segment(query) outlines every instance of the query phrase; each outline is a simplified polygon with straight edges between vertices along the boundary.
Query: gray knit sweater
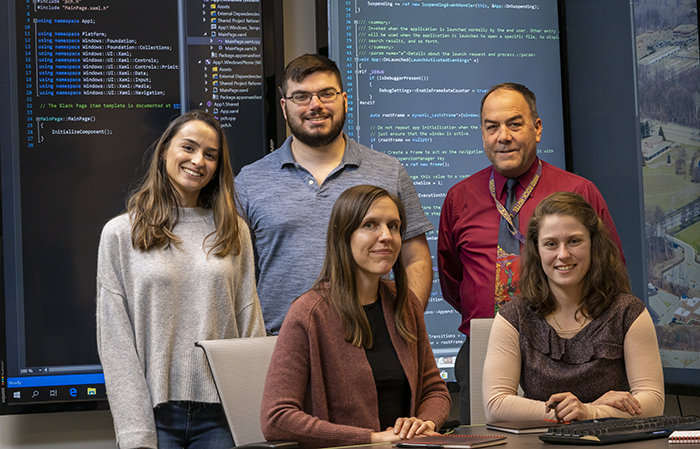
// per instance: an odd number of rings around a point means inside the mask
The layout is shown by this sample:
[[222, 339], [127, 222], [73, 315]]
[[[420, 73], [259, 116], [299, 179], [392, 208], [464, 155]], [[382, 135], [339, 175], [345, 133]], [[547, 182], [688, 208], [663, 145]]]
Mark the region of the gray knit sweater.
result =
[[247, 227], [239, 217], [242, 250], [238, 256], [230, 254], [223, 258], [207, 253], [209, 246], [203, 246], [204, 238], [216, 229], [212, 211], [199, 208], [180, 208], [178, 223], [173, 230], [183, 243], [145, 252], [133, 248], [131, 240], [131, 222], [125, 213], [105, 224], [99, 246], [97, 284], [97, 341], [119, 448], [157, 448], [153, 406], [169, 401], [220, 402], [214, 383], [202, 350], [193, 346], [196, 341], [210, 339], [265, 336], [263, 319], [256, 291], [253, 253]]

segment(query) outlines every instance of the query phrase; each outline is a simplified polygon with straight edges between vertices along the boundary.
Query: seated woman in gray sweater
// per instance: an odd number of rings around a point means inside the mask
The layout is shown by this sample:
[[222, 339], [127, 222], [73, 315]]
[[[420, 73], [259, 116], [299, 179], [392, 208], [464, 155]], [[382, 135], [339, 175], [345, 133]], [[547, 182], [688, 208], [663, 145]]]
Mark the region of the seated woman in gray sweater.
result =
[[118, 444], [121, 449], [142, 448], [231, 448], [233, 442], [212, 377], [202, 351], [193, 344], [198, 340], [258, 336], [264, 336], [264, 326], [256, 291], [252, 246], [245, 223], [236, 213], [231, 165], [225, 135], [214, 117], [202, 111], [192, 111], [172, 121], [157, 143], [144, 182], [129, 198], [126, 212], [109, 221], [104, 227], [99, 246], [97, 288], [97, 342]]
[[[407, 286], [406, 274], [400, 254], [402, 238], [406, 225], [404, 208], [399, 198], [378, 187], [363, 185], [349, 188], [339, 196], [333, 208], [328, 226], [325, 262], [321, 275], [314, 288], [294, 301], [282, 325], [266, 379], [261, 416], [263, 434], [267, 440], [297, 440], [302, 447], [322, 447], [396, 441], [429, 434], [439, 429], [447, 418], [451, 402], [445, 383], [440, 377], [428, 339], [423, 318], [423, 308]], [[396, 282], [380, 279], [393, 270]]]

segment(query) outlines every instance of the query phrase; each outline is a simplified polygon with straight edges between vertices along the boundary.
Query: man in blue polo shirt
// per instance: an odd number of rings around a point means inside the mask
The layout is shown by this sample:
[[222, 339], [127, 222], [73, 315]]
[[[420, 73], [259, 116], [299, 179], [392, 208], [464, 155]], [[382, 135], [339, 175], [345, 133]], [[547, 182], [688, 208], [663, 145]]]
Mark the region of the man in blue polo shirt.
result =
[[347, 110], [347, 94], [343, 92], [341, 76], [336, 64], [327, 57], [307, 54], [296, 59], [287, 66], [281, 88], [281, 106], [292, 135], [274, 152], [243, 168], [235, 180], [242, 213], [247, 219], [252, 231], [260, 271], [258, 291], [267, 331], [276, 334], [280, 328], [290, 304], [295, 298], [311, 288], [320, 273], [325, 255], [326, 232], [332, 206], [341, 192], [354, 185], [367, 184], [379, 186], [399, 196], [405, 205], [407, 217], [407, 229], [402, 248], [402, 256], [407, 270], [409, 286], [426, 307], [433, 281], [432, 262], [425, 234], [433, 228], [424, 213], [412, 182], [399, 160], [356, 143], [342, 132]]

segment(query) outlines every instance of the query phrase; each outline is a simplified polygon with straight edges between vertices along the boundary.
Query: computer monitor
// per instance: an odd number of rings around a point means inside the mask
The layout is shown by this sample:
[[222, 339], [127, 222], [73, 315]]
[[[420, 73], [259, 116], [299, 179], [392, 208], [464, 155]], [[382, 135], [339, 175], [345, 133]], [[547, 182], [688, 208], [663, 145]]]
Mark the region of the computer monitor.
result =
[[[498, 4], [461, 1], [362, 1], [318, 0], [318, 17], [328, 16], [328, 29], [319, 29], [320, 47], [327, 47], [329, 55], [339, 66], [348, 99], [348, 111], [345, 129], [349, 136], [360, 143], [393, 156], [401, 161], [414, 182], [424, 210], [435, 229], [426, 235], [434, 262], [437, 252], [437, 230], [442, 203], [447, 192], [456, 183], [490, 164], [483, 150], [479, 115], [481, 98], [492, 86], [504, 82], [516, 82], [528, 86], [537, 96], [538, 110], [545, 129], [538, 150], [539, 158], [562, 168], [566, 166], [565, 130], [567, 109], [565, 105], [561, 38], [563, 30], [559, 2], [555, 0]], [[454, 360], [465, 338], [457, 329], [461, 323], [461, 315], [443, 299], [435, 265], [433, 287], [425, 318], [427, 329], [441, 375], [454, 387]], [[318, 20], [319, 27], [325, 27], [323, 20]]]
[[227, 133], [235, 171], [277, 147], [284, 137], [284, 124], [277, 106], [276, 89], [283, 69], [281, 0], [243, 2], [220, 0], [153, 2], [126, 0], [101, 0], [96, 2], [6, 1], [0, 13], [0, 25], [11, 38], [0, 43], [0, 136], [0, 156], [2, 207], [2, 292], [0, 296], [0, 414], [106, 408], [104, 379], [96, 347], [95, 310], [97, 248], [102, 227], [111, 218], [124, 211], [125, 198], [144, 171], [145, 152], [173, 118], [193, 108], [205, 109], [216, 116]]
[[678, 3], [676, 8], [660, 8], [651, 1], [634, 1], [634, 8], [637, 61], [641, 155], [643, 159], [644, 204], [646, 236], [647, 305], [656, 325], [667, 394], [700, 396], [700, 269], [698, 263], [698, 203], [700, 171], [698, 164], [700, 126], [696, 117], [697, 105], [686, 100], [700, 95], [698, 59], [698, 6], [696, 1]]

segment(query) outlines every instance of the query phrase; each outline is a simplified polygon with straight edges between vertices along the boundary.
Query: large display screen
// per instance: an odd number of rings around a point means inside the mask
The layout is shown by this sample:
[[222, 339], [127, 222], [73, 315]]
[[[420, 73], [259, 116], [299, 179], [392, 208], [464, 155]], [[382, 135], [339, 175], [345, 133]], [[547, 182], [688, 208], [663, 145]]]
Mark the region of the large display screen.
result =
[[[427, 235], [435, 263], [438, 222], [443, 200], [449, 188], [466, 177], [489, 165], [481, 139], [479, 112], [481, 99], [491, 86], [504, 82], [517, 82], [527, 86], [537, 95], [538, 111], [543, 123], [543, 137], [538, 149], [538, 157], [561, 168], [565, 167], [564, 117], [559, 7], [556, 0], [475, 3], [468, 1], [406, 1], [332, 0], [328, 3], [329, 27], [328, 34], [329, 56], [338, 63], [348, 97], [347, 134], [360, 143], [393, 156], [402, 162], [414, 182], [424, 210], [436, 229]], [[458, 330], [462, 318], [442, 297], [435, 266], [435, 272], [432, 295], [425, 316], [429, 336], [443, 379], [454, 381], [454, 359], [465, 338]]]
[[95, 300], [97, 248], [102, 225], [123, 210], [125, 197], [144, 171], [145, 152], [173, 118], [190, 109], [201, 108], [214, 114], [227, 132], [235, 170], [259, 158], [281, 143], [284, 123], [276, 123], [275, 75], [279, 74], [283, 61], [274, 21], [282, 2], [218, 0], [182, 0], [170, 2], [147, 2], [128, 0], [20, 0], [6, 3], [0, 18], [13, 39], [2, 44], [1, 119], [2, 232], [4, 300], [0, 354], [1, 398], [0, 413], [88, 408], [105, 405], [106, 392], [95, 340]]
[[[700, 163], [700, 124], [695, 103], [687, 100], [700, 95], [700, 77], [697, 2], [686, 2], [675, 8], [660, 8], [651, 0], [634, 0], [641, 141], [643, 159], [644, 206], [647, 246], [648, 307], [656, 324], [667, 392], [700, 396], [700, 267], [698, 255], [700, 248], [699, 220], [700, 214]], [[651, 19], [655, 13], [659, 20]]]

